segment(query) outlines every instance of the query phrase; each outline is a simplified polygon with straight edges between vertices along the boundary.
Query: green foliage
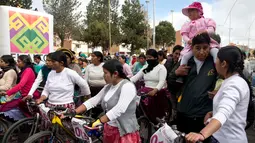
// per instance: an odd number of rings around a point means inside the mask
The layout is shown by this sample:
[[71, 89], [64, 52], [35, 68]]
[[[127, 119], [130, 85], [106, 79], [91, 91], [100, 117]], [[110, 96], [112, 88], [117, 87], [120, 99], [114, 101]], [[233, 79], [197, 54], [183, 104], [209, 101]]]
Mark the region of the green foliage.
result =
[[[84, 38], [85, 42], [88, 42], [92, 47], [101, 46], [103, 47], [103, 50], [109, 50], [109, 13], [108, 0], [91, 0], [88, 6], [87, 7], [87, 11], [86, 15], [85, 24], [87, 27], [84, 31]], [[118, 0], [111, 0], [111, 4], [110, 2], [111, 7], [110, 12], [111, 10], [111, 38], [112, 44], [119, 44], [120, 42], [120, 35], [119, 22], [118, 9], [119, 5]]]
[[14, 7], [18, 7], [26, 9], [31, 9], [32, 1], [33, 0], [1, 0], [0, 3], [0, 5], [5, 5]]
[[53, 15], [54, 17], [54, 32], [57, 33], [57, 34], [61, 40], [61, 46], [63, 46], [64, 40], [67, 35], [71, 36], [71, 35], [75, 30], [78, 31], [75, 28], [79, 27], [79, 20], [81, 16], [81, 12], [76, 11], [79, 7], [81, 3], [80, 4], [79, 0], [43, 0], [44, 10], [48, 13]]
[[175, 33], [176, 33], [171, 23], [167, 21], [161, 21], [157, 27], [156, 25], [156, 44], [159, 46], [164, 46], [162, 47], [169, 46], [170, 46], [174, 44], [175, 42]]
[[146, 47], [146, 39], [147, 41], [146, 31], [147, 27], [146, 24], [144, 11], [143, 11], [141, 6], [139, 0], [134, 0], [130, 1], [125, 1], [125, 3], [122, 7], [121, 25], [122, 35], [122, 43], [129, 44], [131, 44], [131, 53], [132, 55], [135, 51]]

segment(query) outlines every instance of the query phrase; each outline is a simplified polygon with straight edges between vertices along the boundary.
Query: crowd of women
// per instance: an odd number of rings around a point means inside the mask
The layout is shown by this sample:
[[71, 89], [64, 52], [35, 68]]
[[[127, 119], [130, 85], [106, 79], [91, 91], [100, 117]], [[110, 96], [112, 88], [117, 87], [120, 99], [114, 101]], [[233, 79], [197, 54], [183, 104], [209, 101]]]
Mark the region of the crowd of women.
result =
[[[92, 125], [93, 128], [103, 124], [104, 126], [103, 141], [107, 143], [137, 143], [141, 142], [136, 112], [137, 103], [137, 98], [141, 93], [145, 93], [148, 98], [148, 105], [145, 110], [148, 116], [153, 123], [157, 122], [156, 118], [165, 116], [165, 112], [172, 112], [165, 107], [169, 106], [169, 100], [175, 115], [172, 123], [176, 124], [179, 131], [186, 133], [186, 141], [189, 143], [195, 143], [198, 141], [217, 143], [248, 143], [245, 131], [248, 107], [252, 97], [252, 93], [249, 82], [243, 75], [244, 65], [244, 57], [240, 49], [234, 46], [230, 46], [219, 48], [219, 42], [213, 36], [215, 29], [215, 23], [210, 19], [203, 18], [203, 10], [200, 3], [195, 2], [188, 7], [183, 9], [183, 13], [190, 18], [192, 22], [183, 27], [182, 33], [187, 43], [184, 51], [183, 47], [178, 45], [173, 48], [173, 53], [167, 57], [166, 51], [157, 51], [153, 49], [146, 50], [146, 54], [139, 55], [138, 61], [129, 65], [127, 57], [123, 55], [118, 55], [117, 59], [104, 61], [104, 56], [101, 52], [96, 51], [91, 54], [91, 59], [87, 59], [83, 56], [78, 59], [78, 64], [75, 63], [75, 54], [70, 50], [61, 48], [55, 52], [48, 54], [45, 65], [41, 66], [39, 72], [37, 73], [29, 56], [24, 55], [18, 56], [17, 65], [11, 55], [3, 55], [0, 59], [0, 66], [2, 70], [0, 76], [0, 90], [1, 97], [0, 114], [5, 118], [17, 120], [25, 116], [31, 116], [25, 105], [25, 100], [34, 98], [37, 104], [44, 103], [49, 107], [62, 106], [70, 109], [67, 111], [76, 114], [80, 114], [92, 109], [93, 118], [97, 118], [99, 113], [104, 112]], [[195, 28], [197, 23], [200, 23], [200, 31], [188, 31]], [[35, 57], [36, 63], [41, 65], [40, 58]], [[40, 86], [44, 87], [42, 91], [37, 90]], [[183, 53], [181, 58], [180, 53], [186, 51], [188, 53]]]

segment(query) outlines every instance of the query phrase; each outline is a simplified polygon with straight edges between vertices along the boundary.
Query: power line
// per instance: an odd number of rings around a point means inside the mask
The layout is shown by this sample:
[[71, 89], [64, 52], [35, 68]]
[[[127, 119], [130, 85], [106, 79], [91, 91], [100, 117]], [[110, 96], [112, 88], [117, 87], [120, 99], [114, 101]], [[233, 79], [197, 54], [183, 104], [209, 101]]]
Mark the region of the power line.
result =
[[232, 11], [232, 10], [237, 2], [239, 0], [236, 0], [232, 7], [231, 8], [228, 14], [224, 23], [224, 26], [226, 24], [227, 20], [230, 15]]
[[254, 18], [246, 33], [245, 35], [247, 35], [248, 31], [249, 33], [252, 26], [255, 21], [255, 18]]

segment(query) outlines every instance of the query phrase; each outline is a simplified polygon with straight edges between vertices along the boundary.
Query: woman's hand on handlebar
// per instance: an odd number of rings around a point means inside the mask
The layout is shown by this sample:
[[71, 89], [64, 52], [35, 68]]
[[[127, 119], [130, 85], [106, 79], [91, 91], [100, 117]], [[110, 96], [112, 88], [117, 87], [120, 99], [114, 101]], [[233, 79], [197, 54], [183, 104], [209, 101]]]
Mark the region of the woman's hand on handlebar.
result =
[[204, 136], [203, 135], [199, 133], [194, 133], [192, 132], [187, 135], [185, 137], [187, 143], [195, 143], [200, 142], [205, 140]]
[[63, 112], [60, 116], [61, 119], [68, 117], [66, 116], [70, 117], [74, 117], [76, 114], [76, 113], [75, 109], [72, 109], [68, 108], [64, 114]]
[[23, 101], [28, 101], [26, 100], [32, 99], [32, 96], [30, 95], [28, 95], [22, 98]]
[[40, 98], [36, 100], [36, 104], [41, 104], [44, 100]]

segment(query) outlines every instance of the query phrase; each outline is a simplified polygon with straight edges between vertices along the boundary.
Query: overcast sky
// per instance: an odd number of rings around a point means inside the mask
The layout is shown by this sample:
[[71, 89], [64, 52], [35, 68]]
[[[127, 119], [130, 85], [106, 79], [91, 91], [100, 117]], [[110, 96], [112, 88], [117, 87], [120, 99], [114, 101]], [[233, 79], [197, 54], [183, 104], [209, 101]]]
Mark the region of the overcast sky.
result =
[[[235, 43], [240, 44], [248, 45], [249, 30], [250, 31], [250, 47], [255, 48], [255, 22], [253, 25], [252, 22], [255, 18], [255, 9], [254, 11], [255, 4], [255, 0], [238, 0], [232, 11], [231, 16], [231, 37], [230, 41]], [[225, 45], [229, 43], [229, 17], [227, 18], [229, 12], [235, 1], [236, 0], [196, 0], [202, 2], [203, 7], [204, 9], [205, 17], [212, 18], [216, 21], [217, 25], [217, 33], [221, 35], [222, 39], [222, 45]], [[172, 22], [172, 15], [171, 10], [174, 10], [173, 19], [173, 23], [175, 30], [179, 30], [184, 23], [189, 20], [181, 12], [181, 8], [185, 7], [195, 0], [156, 0], [156, 25], [159, 21], [166, 20]], [[33, 7], [39, 8], [39, 11], [43, 11], [42, 0], [33, 0]], [[90, 0], [79, 0], [83, 3], [79, 10], [85, 11], [86, 7]], [[152, 10], [153, 6], [152, 4], [152, 0], [150, 0], [149, 7], [149, 11], [150, 23], [152, 26]], [[146, 5], [145, 4], [145, 0], [140, 0], [142, 4]], [[124, 4], [124, 0], [120, 0], [120, 4]], [[251, 30], [248, 29], [251, 25]]]

